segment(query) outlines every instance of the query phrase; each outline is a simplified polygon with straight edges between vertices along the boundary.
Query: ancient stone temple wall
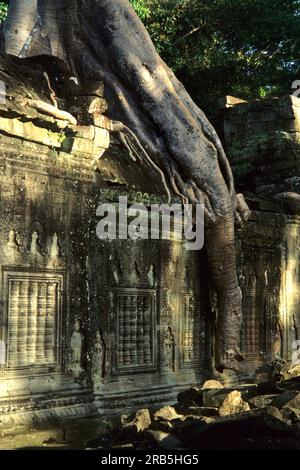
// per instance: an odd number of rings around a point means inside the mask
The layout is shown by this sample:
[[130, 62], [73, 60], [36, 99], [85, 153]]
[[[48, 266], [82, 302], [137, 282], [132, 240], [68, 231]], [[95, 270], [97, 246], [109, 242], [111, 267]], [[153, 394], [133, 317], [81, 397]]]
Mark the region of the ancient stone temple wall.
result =
[[237, 237], [240, 283], [243, 294], [243, 309], [244, 319], [241, 340], [242, 349], [246, 358], [242, 372], [251, 376], [256, 366], [277, 356], [291, 360], [300, 334], [299, 287], [299, 249], [299, 215], [300, 207], [298, 203], [300, 159], [300, 99], [290, 96], [246, 103], [227, 98], [227, 109], [223, 111], [224, 135], [226, 149], [230, 159], [238, 189], [244, 193], [252, 210], [251, 219]]
[[[97, 406], [108, 411], [114, 407], [127, 408], [133, 402], [152, 404], [167, 401], [168, 395], [174, 397], [184, 384], [198, 383], [204, 375], [208, 374], [211, 366], [211, 324], [206, 294], [207, 286], [201, 256], [186, 250], [183, 242], [166, 240], [106, 241], [99, 241], [94, 236], [91, 240], [91, 250], [93, 254], [90, 259], [92, 286], [90, 294], [92, 330], [101, 332], [103, 355], [102, 370], [94, 375], [94, 390]], [[146, 193], [134, 195], [147, 206], [151, 202], [161, 203], [164, 198]], [[109, 189], [101, 194], [112, 201], [126, 193]]]
[[[164, 190], [154, 170], [134, 163], [109, 134], [109, 121], [100, 114], [106, 109], [101, 83], [91, 95], [60, 103], [61, 107], [72, 112], [79, 124], [68, 121], [68, 117], [54, 118], [48, 112], [41, 112], [41, 101], [48, 103], [47, 86], [42, 76], [37, 80], [38, 71], [29, 68], [7, 88], [7, 101], [0, 105], [0, 259], [1, 281], [0, 311], [1, 331], [0, 411], [2, 427], [81, 416], [98, 415], [152, 404], [169, 403], [182, 389], [198, 383], [211, 373], [211, 324], [207, 302], [207, 280], [201, 254], [187, 251], [182, 240], [99, 240], [95, 233], [99, 220], [95, 214], [100, 203], [116, 204], [120, 196], [127, 196], [129, 203], [149, 204], [166, 202]], [[33, 79], [40, 87], [38, 101], [24, 99], [25, 88], [33, 97], [37, 91], [32, 89]], [[3, 62], [2, 68], [12, 68], [11, 77], [16, 66], [13, 60], [9, 63]]]

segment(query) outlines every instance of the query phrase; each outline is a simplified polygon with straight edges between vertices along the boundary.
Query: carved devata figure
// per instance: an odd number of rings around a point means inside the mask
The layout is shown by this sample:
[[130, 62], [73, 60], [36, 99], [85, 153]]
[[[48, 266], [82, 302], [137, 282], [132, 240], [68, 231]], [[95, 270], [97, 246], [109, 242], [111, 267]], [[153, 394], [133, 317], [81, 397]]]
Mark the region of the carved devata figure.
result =
[[167, 371], [174, 371], [175, 361], [175, 342], [174, 335], [173, 335], [171, 327], [168, 327], [164, 334], [163, 341], [163, 346], [164, 356], [163, 360], [164, 370]]
[[83, 346], [84, 336], [82, 332], [81, 322], [79, 320], [75, 320], [74, 330], [71, 337], [71, 341], [70, 345], [71, 349], [71, 361], [69, 369], [74, 375], [75, 377], [79, 377], [83, 370], [81, 365], [82, 353]]
[[[158, 55], [146, 30], [127, 0], [11, 0], [9, 12], [5, 27], [5, 42], [6, 52], [22, 57], [46, 54], [59, 58], [56, 66], [68, 76], [66, 83], [78, 84], [78, 95], [81, 89], [87, 90], [100, 81], [104, 82], [106, 97], [110, 105], [109, 116], [113, 121], [110, 127], [118, 133], [121, 141], [136, 159], [152, 161], [164, 182], [173, 193], [182, 196], [182, 201], [205, 204], [206, 224], [206, 246], [212, 280], [218, 295], [218, 311], [215, 360], [218, 371], [227, 368], [237, 370], [241, 354], [239, 349], [241, 320], [241, 294], [237, 280], [234, 235], [234, 221], [240, 223], [250, 214], [242, 195], [236, 195], [231, 169], [218, 136], [204, 114], [196, 105], [173, 73]], [[47, 111], [61, 116], [62, 111], [58, 110], [51, 82], [51, 105], [47, 104]], [[44, 103], [35, 103], [41, 111]], [[52, 76], [56, 77], [52, 69]]]
[[94, 390], [95, 391], [99, 390], [101, 386], [102, 380], [104, 376], [105, 370], [105, 345], [101, 334], [98, 330], [95, 336], [95, 340], [93, 350], [91, 370], [91, 376], [93, 384]]

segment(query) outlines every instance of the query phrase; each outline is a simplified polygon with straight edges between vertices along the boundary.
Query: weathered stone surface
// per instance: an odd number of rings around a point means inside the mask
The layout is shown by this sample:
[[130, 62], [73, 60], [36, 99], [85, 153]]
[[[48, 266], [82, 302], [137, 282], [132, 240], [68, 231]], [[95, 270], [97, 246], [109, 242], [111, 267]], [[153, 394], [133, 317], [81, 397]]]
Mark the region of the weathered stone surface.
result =
[[300, 392], [300, 377], [298, 376], [297, 376], [292, 379], [287, 380], [283, 380], [278, 383], [277, 384], [277, 390], [280, 392], [287, 390], [291, 390]]
[[282, 414], [278, 408], [273, 406], [270, 406], [266, 408], [266, 412], [270, 415], [280, 420], [284, 421], [284, 418]]
[[226, 111], [224, 125], [226, 147], [233, 169], [237, 183], [241, 185], [243, 189], [266, 196], [273, 196], [284, 191], [294, 191], [299, 193], [299, 183], [297, 179], [299, 172], [300, 145], [300, 110], [299, 105], [300, 99], [293, 96], [283, 96], [278, 98], [272, 98], [236, 105]]
[[247, 386], [239, 386], [235, 388], [210, 389], [202, 390], [202, 396], [203, 406], [207, 407], [211, 407], [218, 408], [221, 404], [232, 391], [238, 390], [242, 397], [245, 400], [256, 395], [257, 391], [257, 388], [255, 384]]
[[89, 96], [74, 96], [69, 98], [67, 102], [68, 111], [75, 116], [77, 120], [80, 125], [84, 125], [91, 124], [102, 127], [102, 122], [101, 115], [107, 111], [108, 106], [107, 102], [103, 97]]
[[245, 412], [250, 411], [250, 407], [248, 403], [243, 401], [241, 394], [241, 392], [237, 391], [232, 391], [224, 400], [219, 408], [219, 413], [221, 417], [223, 417]]
[[287, 424], [264, 412], [250, 413], [235, 415], [230, 418], [226, 417], [212, 424], [199, 427], [188, 435], [182, 432], [180, 436], [185, 448], [196, 449], [209, 449], [213, 450], [238, 449], [300, 449], [300, 444], [297, 431]]
[[203, 385], [201, 389], [203, 390], [208, 389], [217, 389], [224, 388], [223, 384], [216, 380], [207, 380]]
[[203, 403], [202, 394], [200, 390], [194, 387], [190, 389], [180, 393], [177, 398], [177, 400], [180, 405], [187, 406], [201, 406]]
[[289, 407], [291, 406], [286, 405], [282, 408], [281, 412], [283, 417], [286, 421], [289, 421], [294, 424], [299, 424], [300, 422], [300, 409]]
[[52, 132], [49, 130], [39, 127], [35, 125], [31, 122], [22, 122], [17, 118], [11, 119], [0, 117], [0, 130], [8, 135], [17, 137], [42, 144], [46, 146], [60, 148], [62, 142], [65, 136], [62, 132], [61, 134]]
[[158, 419], [157, 419], [153, 421], [152, 422], [148, 429], [151, 430], [160, 431], [164, 432], [169, 433], [174, 429], [174, 423], [170, 421]]
[[290, 363], [287, 363], [282, 367], [280, 372], [282, 377], [282, 380], [289, 380], [298, 377], [300, 377], [300, 364], [294, 365]]
[[170, 421], [174, 419], [176, 419], [182, 417], [182, 415], [178, 414], [175, 409], [175, 408], [170, 406], [166, 406], [162, 408], [154, 413], [154, 416], [153, 414], [154, 419], [166, 420]]
[[150, 413], [148, 409], [142, 409], [137, 411], [134, 415], [125, 415], [121, 417], [121, 420], [122, 428], [125, 433], [130, 432], [140, 432], [145, 430], [150, 426], [151, 422], [151, 418]]
[[182, 413], [184, 415], [200, 416], [205, 417], [209, 417], [218, 415], [218, 409], [213, 407], [190, 406], [190, 407], [186, 406], [186, 407], [178, 405], [176, 408], [178, 412], [178, 413]]
[[255, 397], [249, 399], [249, 404], [255, 408], [267, 408], [271, 403], [278, 395], [277, 395], [271, 394], [273, 395], [259, 395]]
[[298, 394], [284, 405], [292, 408], [299, 409], [300, 411], [300, 393], [298, 393]]
[[272, 399], [271, 405], [276, 407], [280, 409], [286, 406], [293, 408], [300, 409], [300, 394], [296, 391], [287, 390], [284, 392], [273, 400]]
[[260, 383], [275, 382], [280, 380], [282, 375], [281, 374], [282, 367], [286, 364], [286, 361], [281, 359], [275, 359], [275, 360], [267, 363], [259, 367], [255, 372], [255, 382], [259, 384]]
[[226, 95], [226, 96], [219, 99], [219, 105], [220, 109], [229, 108], [230, 108], [238, 104], [246, 103], [246, 101], [229, 95]]

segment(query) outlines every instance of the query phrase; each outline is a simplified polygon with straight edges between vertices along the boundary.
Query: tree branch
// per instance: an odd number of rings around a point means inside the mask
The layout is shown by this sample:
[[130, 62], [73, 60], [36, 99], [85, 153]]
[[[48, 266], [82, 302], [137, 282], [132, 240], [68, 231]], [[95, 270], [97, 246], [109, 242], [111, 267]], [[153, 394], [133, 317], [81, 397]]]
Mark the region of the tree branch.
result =
[[205, 23], [200, 25], [196, 27], [195, 27], [190, 31], [184, 35], [182, 36], [173, 43], [174, 45], [184, 40], [200, 30], [207, 24]]

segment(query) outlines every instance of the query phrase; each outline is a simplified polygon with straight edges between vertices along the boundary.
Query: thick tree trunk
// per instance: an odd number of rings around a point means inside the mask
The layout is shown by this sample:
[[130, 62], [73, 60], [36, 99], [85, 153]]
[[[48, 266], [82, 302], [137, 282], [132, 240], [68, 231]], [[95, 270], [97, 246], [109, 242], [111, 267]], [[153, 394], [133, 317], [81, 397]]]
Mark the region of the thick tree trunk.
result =
[[[216, 366], [219, 371], [228, 368], [238, 370], [241, 317], [241, 296], [236, 273], [234, 234], [234, 220], [237, 203], [231, 170], [220, 141], [204, 114], [194, 103], [182, 85], [158, 55], [146, 30], [127, 0], [50, 0], [37, 3], [39, 21], [34, 21], [34, 1], [28, 1], [31, 6], [22, 19], [11, 12], [6, 27], [7, 52], [22, 55], [26, 49], [26, 56], [45, 53], [54, 55], [65, 60], [72, 71], [82, 83], [104, 80], [110, 106], [110, 118], [121, 121], [137, 135], [148, 153], [161, 167], [168, 179], [173, 192], [194, 203], [200, 202], [205, 204], [207, 217], [206, 230], [206, 243], [212, 279], [218, 293], [219, 307], [217, 326]], [[21, 29], [15, 45], [14, 29], [17, 23]], [[27, 2], [12, 1], [12, 11]], [[242, 202], [243, 214], [247, 215], [247, 207]], [[37, 24], [36, 28], [32, 31], [32, 24]], [[27, 45], [24, 50], [24, 38]]]
[[37, 21], [37, 0], [11, 0], [10, 2], [8, 14], [4, 28], [6, 44], [6, 51], [7, 53], [19, 56], [26, 56], [26, 46], [30, 41], [30, 37], [32, 34]]

